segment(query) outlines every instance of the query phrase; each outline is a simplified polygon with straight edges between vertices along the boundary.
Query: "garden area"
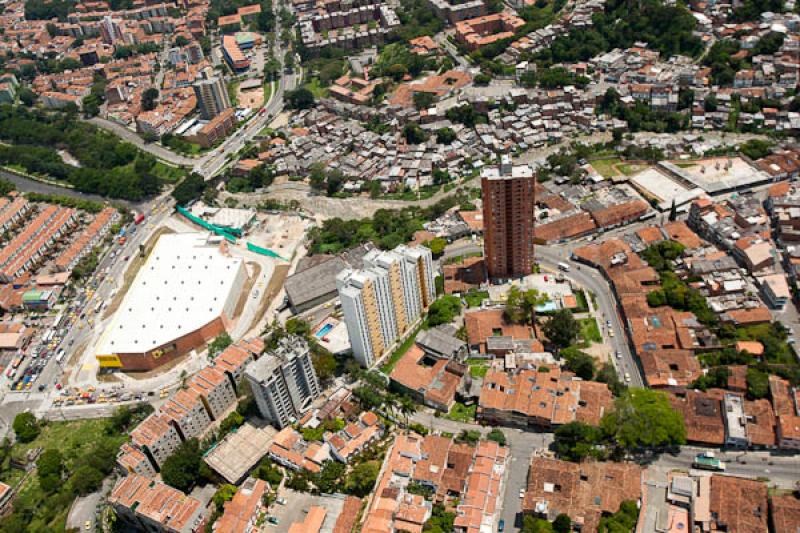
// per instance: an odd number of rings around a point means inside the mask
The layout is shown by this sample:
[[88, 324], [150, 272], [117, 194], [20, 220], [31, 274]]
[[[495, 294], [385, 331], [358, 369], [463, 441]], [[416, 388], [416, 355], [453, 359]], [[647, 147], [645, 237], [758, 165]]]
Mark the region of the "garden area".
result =
[[471, 423], [475, 421], [477, 406], [477, 404], [473, 404], [468, 406], [460, 402], [455, 402], [449, 412], [442, 417], [458, 422], [467, 423]]
[[[10, 447], [6, 441], [0, 451], [0, 480], [11, 485], [18, 493], [11, 513], [0, 521], [0, 532], [17, 533], [23, 531], [34, 533], [48, 533], [65, 530], [68, 511], [74, 499], [98, 490], [104, 478], [113, 471], [119, 446], [128, 439], [127, 432], [153, 410], [148, 406], [137, 410], [122, 408], [111, 418], [63, 422], [39, 422], [31, 413], [22, 413], [15, 418], [14, 429], [19, 441]], [[37, 468], [25, 474], [21, 467], [38, 451], [42, 451], [36, 460]]]

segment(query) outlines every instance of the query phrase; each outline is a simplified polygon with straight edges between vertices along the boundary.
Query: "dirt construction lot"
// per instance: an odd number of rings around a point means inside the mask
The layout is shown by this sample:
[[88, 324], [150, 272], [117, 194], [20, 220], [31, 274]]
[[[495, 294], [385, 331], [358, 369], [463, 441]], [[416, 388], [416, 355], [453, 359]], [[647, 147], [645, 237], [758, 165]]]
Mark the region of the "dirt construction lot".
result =
[[255, 89], [250, 89], [244, 90], [238, 88], [237, 93], [238, 106], [251, 109], [256, 109], [262, 107], [264, 98], [264, 93], [263, 86]]

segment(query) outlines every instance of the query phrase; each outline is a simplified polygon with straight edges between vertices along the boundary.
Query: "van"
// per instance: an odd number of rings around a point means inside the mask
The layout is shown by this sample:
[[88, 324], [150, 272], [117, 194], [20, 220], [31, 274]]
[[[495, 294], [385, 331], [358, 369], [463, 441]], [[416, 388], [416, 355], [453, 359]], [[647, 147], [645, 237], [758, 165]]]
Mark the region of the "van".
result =
[[557, 266], [558, 266], [559, 269], [565, 272], [569, 272], [570, 270], [570, 265], [567, 264], [563, 262], [559, 262]]

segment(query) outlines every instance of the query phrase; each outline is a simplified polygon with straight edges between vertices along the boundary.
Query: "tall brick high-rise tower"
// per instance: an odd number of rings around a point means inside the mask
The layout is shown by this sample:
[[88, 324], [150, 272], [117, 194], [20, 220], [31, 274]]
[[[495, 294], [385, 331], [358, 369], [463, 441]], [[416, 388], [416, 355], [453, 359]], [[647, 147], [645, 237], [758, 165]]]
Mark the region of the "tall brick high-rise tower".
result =
[[512, 165], [510, 156], [504, 154], [498, 167], [485, 168], [482, 173], [481, 185], [482, 189], [485, 250], [485, 259], [489, 277], [494, 279], [527, 276], [533, 272], [534, 252], [533, 236], [534, 222], [534, 192], [535, 180], [532, 168], [528, 165]]

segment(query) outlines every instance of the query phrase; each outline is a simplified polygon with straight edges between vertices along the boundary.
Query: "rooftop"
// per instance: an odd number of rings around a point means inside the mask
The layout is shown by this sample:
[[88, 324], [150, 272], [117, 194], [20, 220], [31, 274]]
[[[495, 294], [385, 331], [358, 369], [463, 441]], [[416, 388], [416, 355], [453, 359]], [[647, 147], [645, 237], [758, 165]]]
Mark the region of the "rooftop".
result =
[[223, 477], [231, 483], [236, 484], [256, 465], [267, 452], [270, 444], [276, 432], [271, 426], [258, 427], [247, 421], [235, 431], [228, 434], [223, 441], [206, 454], [204, 458], [206, 463]]
[[242, 260], [225, 254], [220, 248], [218, 240], [209, 238], [206, 233], [178, 233], [162, 235], [138, 273], [99, 344], [97, 354], [140, 353], [160, 347], [184, 335], [198, 330], [223, 314], [230, 297], [236, 286], [237, 275], [243, 266]]

